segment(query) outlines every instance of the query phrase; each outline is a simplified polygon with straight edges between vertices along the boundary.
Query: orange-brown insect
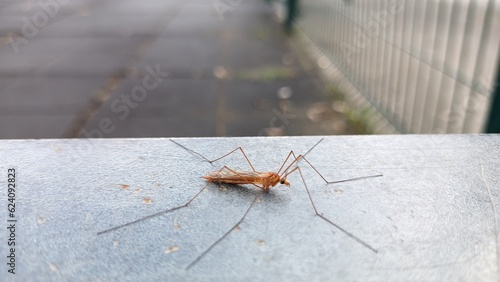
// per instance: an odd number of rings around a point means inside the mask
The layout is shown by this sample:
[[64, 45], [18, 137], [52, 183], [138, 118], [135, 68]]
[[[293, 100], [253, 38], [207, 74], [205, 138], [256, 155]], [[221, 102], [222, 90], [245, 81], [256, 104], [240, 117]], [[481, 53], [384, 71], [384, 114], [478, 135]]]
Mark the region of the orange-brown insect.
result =
[[[241, 147], [238, 148], [219, 158], [211, 161], [207, 160], [211, 163], [219, 160], [229, 155], [238, 150], [240, 150], [253, 171], [235, 171], [224, 165], [220, 170], [211, 172], [201, 178], [203, 178], [210, 182], [232, 184], [239, 185], [246, 184], [250, 184], [267, 191], [270, 187], [274, 187], [279, 183], [288, 186], [290, 185], [286, 178], [290, 173], [296, 170], [296, 168], [288, 173], [285, 170], [283, 174], [279, 174], [287, 160], [288, 160], [293, 152], [290, 153], [278, 172], [260, 172], [256, 171]], [[289, 167], [298, 160], [295, 159]]]
[[[288, 175], [298, 170], [308, 196], [316, 215], [337, 228], [351, 238], [376, 253], [378, 251], [365, 242], [333, 222], [318, 212], [300, 169], [297, 163], [301, 160], [306, 161], [313, 170], [328, 184], [344, 182], [374, 177], [379, 177], [383, 175], [381, 174], [334, 181], [327, 181], [319, 172], [304, 156], [317, 146], [323, 139], [322, 139], [303, 155], [296, 156], [292, 150], [290, 152], [277, 172], [257, 172], [241, 147], [239, 147], [224, 155], [214, 160], [209, 160], [200, 154], [172, 140], [169, 140], [186, 150], [198, 155], [210, 163], [215, 162], [224, 158], [238, 150], [241, 152], [252, 169], [252, 171], [236, 171], [224, 165], [219, 171], [210, 172], [206, 175], [201, 177], [208, 181], [201, 190], [188, 201], [184, 204], [155, 214], [150, 215], [128, 223], [97, 233], [98, 235], [122, 228], [130, 225], [159, 215], [164, 214], [186, 207], [195, 199], [207, 188], [209, 183], [219, 183], [240, 185], [245, 184], [253, 185], [265, 191], [269, 191], [270, 187], [274, 187], [278, 184], [289, 186], [290, 184], [287, 180]], [[257, 195], [239, 221], [186, 267], [188, 269], [197, 262], [241, 223], [257, 200]], [[285, 165], [292, 156], [294, 158], [284, 170]]]
[[[266, 191], [275, 186], [279, 183], [283, 185], [290, 186], [290, 183], [286, 180], [287, 176], [299, 169], [298, 165], [289, 171], [290, 167], [302, 159], [304, 159], [323, 179], [328, 184], [356, 180], [368, 177], [364, 177], [332, 182], [327, 181], [307, 159], [302, 154], [296, 157], [293, 151], [290, 152], [278, 171], [276, 172], [257, 172], [241, 147], [239, 147], [219, 158], [210, 161], [202, 156], [208, 162], [212, 163], [221, 159], [233, 153], [238, 150], [240, 150], [253, 171], [236, 171], [224, 165], [220, 170], [211, 172], [201, 178], [203, 178], [210, 182], [232, 184], [238, 185], [247, 184], [253, 185]], [[280, 175], [280, 172], [292, 155], [294, 159]], [[318, 143], [311, 148], [308, 152], [318, 145], [323, 139], [321, 139]], [[188, 150], [192, 151], [172, 140], [171, 141]], [[370, 177], [377, 177], [382, 175], [376, 175], [374, 176], [367, 176]]]

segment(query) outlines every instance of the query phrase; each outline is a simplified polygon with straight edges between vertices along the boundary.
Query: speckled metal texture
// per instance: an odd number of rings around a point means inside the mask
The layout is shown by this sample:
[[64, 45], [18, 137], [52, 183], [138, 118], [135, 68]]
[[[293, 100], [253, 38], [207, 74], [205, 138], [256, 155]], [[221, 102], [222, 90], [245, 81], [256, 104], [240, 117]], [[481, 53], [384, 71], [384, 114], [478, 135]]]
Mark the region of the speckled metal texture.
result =
[[[0, 143], [1, 222], [7, 225], [7, 169], [14, 168], [16, 172], [16, 275], [7, 273], [8, 229], [0, 228], [0, 245], [2, 280], [21, 281], [232, 281], [240, 280], [261, 281], [495, 281], [499, 279], [500, 135], [405, 135], [401, 136], [355, 136], [327, 137], [307, 155], [308, 159], [329, 181], [382, 173], [381, 177], [328, 185], [304, 162], [300, 163], [307, 184], [319, 212], [339, 226], [378, 250], [374, 252], [315, 215], [298, 172], [289, 176], [290, 187], [278, 186], [266, 193], [253, 186], [218, 186], [212, 183], [187, 207], [99, 235], [101, 231], [183, 204], [197, 193], [206, 183], [200, 176], [224, 166], [242, 170], [250, 169], [241, 154], [234, 154], [214, 164], [164, 138], [144, 139], [4, 140]], [[258, 171], [276, 171], [289, 151], [304, 153], [320, 140], [320, 136], [304, 137], [242, 138], [176, 138], [176, 142], [212, 160], [241, 145]], [[185, 268], [236, 223], [256, 196], [260, 197], [241, 224], [190, 268]]]

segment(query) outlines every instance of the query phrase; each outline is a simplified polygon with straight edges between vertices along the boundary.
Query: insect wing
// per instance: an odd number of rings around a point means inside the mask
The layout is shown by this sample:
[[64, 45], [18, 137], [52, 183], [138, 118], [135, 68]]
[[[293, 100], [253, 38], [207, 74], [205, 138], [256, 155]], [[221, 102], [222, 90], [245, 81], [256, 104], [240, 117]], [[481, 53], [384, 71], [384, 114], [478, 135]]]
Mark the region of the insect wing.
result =
[[219, 182], [233, 184], [249, 184], [257, 182], [261, 175], [257, 172], [245, 171], [233, 171], [226, 169], [218, 171], [210, 172], [206, 177], [213, 179], [214, 182]]

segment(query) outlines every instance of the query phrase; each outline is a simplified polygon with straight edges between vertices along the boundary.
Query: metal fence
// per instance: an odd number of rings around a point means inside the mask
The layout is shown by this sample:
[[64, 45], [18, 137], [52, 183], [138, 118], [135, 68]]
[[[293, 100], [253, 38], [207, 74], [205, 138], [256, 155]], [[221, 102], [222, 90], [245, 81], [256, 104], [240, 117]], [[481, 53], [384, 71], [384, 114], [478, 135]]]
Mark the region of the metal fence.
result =
[[416, 0], [412, 1], [394, 0], [305, 0], [300, 2], [297, 25], [368, 102], [400, 133], [481, 133], [486, 125], [495, 85], [497, 67], [499, 60], [500, 32], [500, 0]]

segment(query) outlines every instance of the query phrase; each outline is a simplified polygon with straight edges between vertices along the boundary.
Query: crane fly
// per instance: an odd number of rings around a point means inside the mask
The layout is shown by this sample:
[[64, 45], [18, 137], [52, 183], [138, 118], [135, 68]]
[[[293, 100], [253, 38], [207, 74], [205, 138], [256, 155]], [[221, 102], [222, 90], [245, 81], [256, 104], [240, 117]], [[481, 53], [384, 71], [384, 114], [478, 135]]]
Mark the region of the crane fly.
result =
[[[384, 176], [380, 174], [373, 175], [334, 181], [329, 181], [304, 157], [311, 151], [324, 139], [322, 138], [303, 155], [297, 155], [291, 150], [285, 160], [277, 172], [262, 172], [256, 171], [243, 149], [239, 147], [220, 157], [211, 161], [195, 151], [188, 148], [171, 139], [170, 141], [190, 152], [199, 156], [211, 164], [224, 158], [239, 150], [242, 154], [253, 171], [236, 171], [224, 165], [221, 169], [209, 173], [203, 177], [207, 182], [203, 188], [184, 204], [151, 215], [96, 233], [99, 235], [106, 233], [164, 214], [186, 207], [204, 191], [211, 183], [241, 185], [247, 184], [255, 186], [266, 192], [278, 184], [290, 186], [287, 177], [293, 172], [298, 171], [303, 183], [310, 202], [316, 215], [328, 223], [332, 225], [349, 237], [374, 252], [378, 252], [375, 248], [353, 234], [338, 225], [326, 217], [322, 214], [318, 212], [308, 188], [298, 162], [303, 160], [323, 179], [326, 184], [331, 184]], [[185, 269], [189, 269], [208, 253], [214, 247], [227, 236], [230, 232], [238, 227], [243, 221], [255, 203], [257, 202], [258, 196], [255, 196], [253, 200], [239, 220], [239, 221], [194, 259]], [[291, 161], [286, 167], [285, 164], [291, 159]]]

